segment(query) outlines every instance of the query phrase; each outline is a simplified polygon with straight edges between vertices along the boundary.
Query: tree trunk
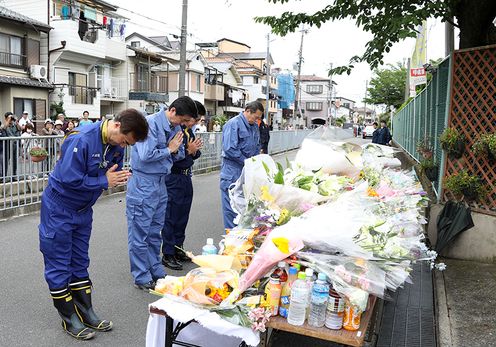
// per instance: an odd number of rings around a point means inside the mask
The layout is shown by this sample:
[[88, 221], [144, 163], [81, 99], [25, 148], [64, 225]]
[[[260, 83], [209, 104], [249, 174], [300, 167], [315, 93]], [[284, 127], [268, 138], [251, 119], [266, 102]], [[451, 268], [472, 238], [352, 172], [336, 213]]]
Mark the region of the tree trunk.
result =
[[458, 24], [460, 31], [459, 49], [483, 46], [492, 44], [496, 44], [496, 28], [492, 22], [493, 22], [496, 16], [496, 0], [459, 0], [454, 9], [454, 15], [457, 19]]

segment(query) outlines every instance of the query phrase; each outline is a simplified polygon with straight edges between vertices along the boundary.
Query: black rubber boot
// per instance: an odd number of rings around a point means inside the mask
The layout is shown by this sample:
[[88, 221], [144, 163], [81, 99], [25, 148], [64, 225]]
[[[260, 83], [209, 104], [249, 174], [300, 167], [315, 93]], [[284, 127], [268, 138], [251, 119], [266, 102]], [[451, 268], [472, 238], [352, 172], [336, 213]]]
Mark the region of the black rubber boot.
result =
[[190, 262], [191, 260], [191, 258], [187, 256], [183, 249], [183, 245], [180, 245], [178, 249], [176, 246], [175, 252], [175, 256], [178, 261], [183, 262]]
[[82, 279], [69, 284], [72, 295], [74, 299], [74, 303], [76, 307], [76, 311], [83, 324], [97, 331], [108, 331], [112, 329], [113, 325], [112, 321], [104, 320], [100, 319], [95, 313], [92, 307], [91, 293], [92, 289], [92, 282], [88, 279]]
[[62, 328], [71, 336], [79, 340], [87, 340], [93, 338], [95, 335], [95, 331], [87, 327], [83, 324], [77, 314], [71, 294], [68, 288], [57, 290], [51, 290], [51, 294], [54, 304], [54, 305], [62, 319]]

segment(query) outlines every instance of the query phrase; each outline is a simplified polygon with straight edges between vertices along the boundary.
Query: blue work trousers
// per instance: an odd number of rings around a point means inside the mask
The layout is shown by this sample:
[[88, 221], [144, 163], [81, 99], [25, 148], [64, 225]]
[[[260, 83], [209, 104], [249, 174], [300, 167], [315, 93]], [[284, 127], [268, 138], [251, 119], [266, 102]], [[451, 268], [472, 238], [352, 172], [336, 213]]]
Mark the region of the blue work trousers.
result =
[[171, 174], [166, 177], [166, 184], [168, 196], [168, 201], [165, 216], [164, 226], [162, 230], [162, 253], [165, 255], [171, 255], [175, 254], [175, 246], [182, 246], [185, 239], [185, 233], [191, 208], [193, 196], [193, 189], [192, 180], [189, 175], [179, 174]]
[[40, 250], [43, 254], [45, 269], [44, 275], [50, 290], [66, 288], [71, 281], [89, 277], [88, 270], [90, 261], [88, 255], [89, 241], [91, 233], [93, 212], [91, 207], [78, 211], [76, 211], [66, 208], [64, 203], [57, 194], [48, 187], [43, 194], [42, 199], [41, 206], [39, 230]]
[[133, 170], [133, 174], [128, 183], [126, 201], [126, 212], [128, 227], [128, 246], [131, 272], [136, 284], [144, 284], [156, 279], [164, 277], [166, 274], [165, 270], [161, 263], [160, 251], [162, 239], [161, 234], [167, 202], [167, 192], [165, 182], [166, 175], [145, 175]]

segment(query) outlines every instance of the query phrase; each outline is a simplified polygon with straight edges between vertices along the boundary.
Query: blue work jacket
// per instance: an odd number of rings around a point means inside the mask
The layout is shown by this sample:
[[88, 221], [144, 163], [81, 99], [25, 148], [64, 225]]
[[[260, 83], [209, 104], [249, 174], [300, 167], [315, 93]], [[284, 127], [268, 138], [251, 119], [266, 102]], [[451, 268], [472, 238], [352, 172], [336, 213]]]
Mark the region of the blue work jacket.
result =
[[184, 158], [184, 147], [182, 144], [179, 148], [177, 154], [173, 154], [169, 151], [168, 146], [169, 141], [173, 138], [175, 134], [182, 131], [181, 126], [172, 127], [167, 118], [165, 109], [162, 110], [152, 115], [146, 117], [149, 125], [149, 131], [146, 140], [142, 142], [138, 142], [133, 146], [131, 156], [131, 167], [133, 171], [137, 171], [141, 173], [148, 174], [162, 175], [169, 174], [174, 161], [180, 160]]
[[260, 154], [260, 136], [258, 124], [249, 124], [242, 111], [238, 116], [232, 118], [224, 125], [222, 133], [222, 163], [220, 175], [221, 179], [226, 179], [232, 181], [238, 179], [244, 164], [244, 160], [256, 155]]
[[124, 150], [122, 147], [103, 143], [102, 134], [102, 122], [98, 122], [76, 129], [67, 135], [61, 146], [61, 154], [60, 158], [57, 162], [53, 171], [50, 175], [47, 189], [50, 189], [64, 206], [74, 210], [81, 210], [92, 206], [104, 190], [108, 188], [108, 181], [105, 173], [114, 165], [118, 164], [118, 170], [122, 169]]

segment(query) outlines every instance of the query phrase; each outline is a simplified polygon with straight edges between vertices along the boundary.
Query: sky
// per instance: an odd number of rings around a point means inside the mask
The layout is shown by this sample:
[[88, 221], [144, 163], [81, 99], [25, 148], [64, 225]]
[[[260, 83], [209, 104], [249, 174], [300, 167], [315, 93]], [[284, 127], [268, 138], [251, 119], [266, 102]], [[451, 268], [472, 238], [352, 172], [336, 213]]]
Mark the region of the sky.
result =
[[[188, 49], [193, 48], [192, 44], [200, 42], [214, 42], [222, 38], [227, 38], [250, 45], [252, 52], [265, 52], [267, 47], [267, 34], [271, 31], [267, 25], [255, 23], [253, 18], [257, 16], [280, 15], [285, 11], [306, 12], [311, 13], [324, 7], [331, 1], [317, 0], [291, 0], [284, 5], [271, 3], [267, 0], [188, 0]], [[359, 28], [349, 19], [324, 24], [320, 28], [310, 27], [304, 38], [302, 74], [327, 77], [327, 70], [331, 64], [335, 66], [346, 65], [352, 56], [363, 54], [366, 43], [373, 37]], [[108, 2], [120, 7], [118, 12], [128, 18], [127, 35], [135, 31], [147, 36], [170, 35], [180, 35], [182, 6], [182, 0], [109, 0]], [[352, 99], [362, 106], [367, 82], [374, 76], [367, 63], [360, 63], [350, 75], [333, 76], [333, 80], [337, 83], [336, 95]], [[297, 61], [301, 37], [301, 33], [297, 32], [281, 37], [271, 33], [270, 51], [274, 61], [274, 67], [291, 70]], [[444, 24], [437, 20], [433, 19], [428, 21], [428, 32], [427, 59], [444, 58]], [[413, 51], [415, 39], [408, 39], [395, 45], [389, 53], [385, 55], [384, 64], [406, 61]]]

